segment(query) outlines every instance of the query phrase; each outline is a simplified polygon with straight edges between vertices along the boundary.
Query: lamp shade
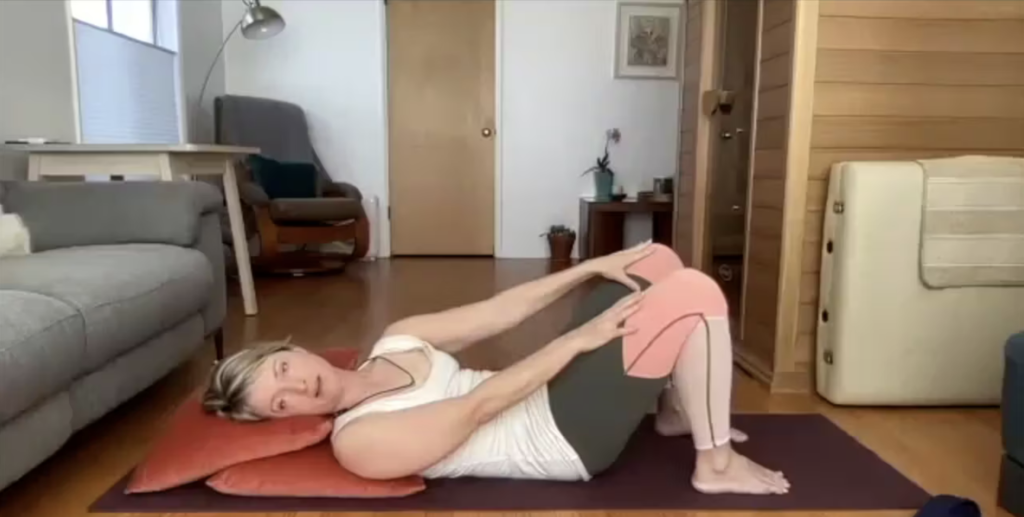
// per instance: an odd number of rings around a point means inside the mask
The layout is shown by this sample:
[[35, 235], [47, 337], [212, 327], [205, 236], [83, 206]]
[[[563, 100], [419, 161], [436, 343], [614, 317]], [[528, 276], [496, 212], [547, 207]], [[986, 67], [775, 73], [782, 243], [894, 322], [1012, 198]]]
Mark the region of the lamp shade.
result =
[[248, 9], [241, 23], [241, 29], [243, 36], [247, 39], [259, 40], [268, 39], [282, 32], [286, 25], [282, 16], [274, 9], [260, 5], [258, 1], [254, 1]]

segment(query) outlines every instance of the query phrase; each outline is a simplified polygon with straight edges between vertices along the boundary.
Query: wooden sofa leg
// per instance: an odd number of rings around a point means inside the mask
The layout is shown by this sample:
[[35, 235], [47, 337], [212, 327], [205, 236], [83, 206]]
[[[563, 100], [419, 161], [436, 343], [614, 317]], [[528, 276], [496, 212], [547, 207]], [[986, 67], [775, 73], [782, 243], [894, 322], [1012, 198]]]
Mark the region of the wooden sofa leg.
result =
[[216, 360], [219, 361], [224, 358], [224, 336], [223, 329], [218, 329], [213, 336], [215, 348]]
[[355, 228], [354, 247], [352, 254], [352, 259], [360, 259], [366, 256], [369, 250], [370, 240], [370, 227], [368, 219], [364, 216], [359, 218], [355, 221]]

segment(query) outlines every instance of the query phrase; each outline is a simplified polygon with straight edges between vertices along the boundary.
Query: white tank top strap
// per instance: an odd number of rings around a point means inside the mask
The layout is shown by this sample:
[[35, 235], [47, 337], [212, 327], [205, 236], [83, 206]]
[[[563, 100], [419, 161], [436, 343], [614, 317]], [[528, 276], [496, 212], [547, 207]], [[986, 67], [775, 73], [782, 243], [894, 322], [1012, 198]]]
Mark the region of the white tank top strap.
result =
[[435, 364], [435, 348], [425, 341], [410, 335], [393, 335], [381, 338], [374, 346], [368, 358], [359, 368], [363, 368], [375, 358], [383, 355], [407, 352], [421, 349], [426, 355], [431, 364], [431, 371], [427, 378], [418, 386], [404, 392], [370, 401], [340, 413], [335, 418], [334, 428], [332, 432], [332, 437], [343, 427], [357, 418], [372, 413], [394, 411], [408, 408], [432, 401], [443, 396], [430, 388], [437, 386], [436, 376], [444, 372], [436, 371]]
[[422, 350], [430, 356], [433, 348], [429, 343], [411, 335], [392, 335], [381, 338], [373, 347], [368, 358], [368, 360], [381, 355], [406, 352], [414, 350]]

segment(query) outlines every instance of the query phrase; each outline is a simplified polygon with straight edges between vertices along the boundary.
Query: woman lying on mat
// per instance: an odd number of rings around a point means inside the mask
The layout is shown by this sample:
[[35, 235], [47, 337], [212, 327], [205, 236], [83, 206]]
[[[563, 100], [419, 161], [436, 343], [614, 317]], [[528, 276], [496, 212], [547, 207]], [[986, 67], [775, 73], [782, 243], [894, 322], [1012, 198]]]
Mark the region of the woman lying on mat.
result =
[[[615, 254], [586, 261], [574, 267], [504, 291], [490, 299], [437, 313], [410, 317], [388, 327], [364, 364], [356, 371], [336, 369], [318, 356], [284, 342], [241, 351], [216, 365], [203, 403], [207, 410], [239, 421], [302, 415], [336, 414], [332, 439], [336, 458], [345, 468], [366, 478], [389, 479], [417, 473], [429, 478], [467, 476], [587, 481], [613, 464], [648, 411], [657, 404], [656, 430], [669, 435], [692, 434], [698, 454], [691, 484], [702, 493], [786, 494], [790, 486], [784, 475], [761, 466], [734, 451], [729, 443], [748, 439], [743, 433], [730, 429], [732, 359], [728, 312], [723, 294], [712, 279], [696, 270], [685, 269], [670, 249], [647, 243]], [[598, 276], [605, 278], [578, 307], [568, 332], [519, 362], [499, 372], [464, 370], [450, 354], [512, 328], [585, 281]]]

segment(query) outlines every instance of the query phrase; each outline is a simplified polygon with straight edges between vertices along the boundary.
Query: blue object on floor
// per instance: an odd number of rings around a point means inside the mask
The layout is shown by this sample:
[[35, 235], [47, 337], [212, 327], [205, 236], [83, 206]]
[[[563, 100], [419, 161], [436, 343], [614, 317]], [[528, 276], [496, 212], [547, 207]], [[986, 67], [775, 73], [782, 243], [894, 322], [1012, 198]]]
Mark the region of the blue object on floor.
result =
[[972, 500], [951, 495], [937, 495], [928, 501], [915, 515], [915, 517], [983, 517], [978, 505]]

